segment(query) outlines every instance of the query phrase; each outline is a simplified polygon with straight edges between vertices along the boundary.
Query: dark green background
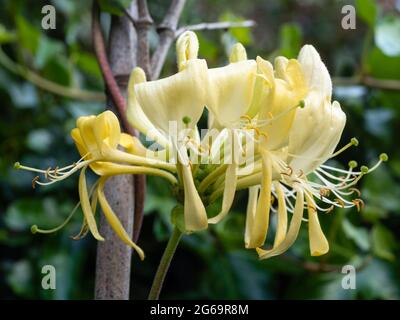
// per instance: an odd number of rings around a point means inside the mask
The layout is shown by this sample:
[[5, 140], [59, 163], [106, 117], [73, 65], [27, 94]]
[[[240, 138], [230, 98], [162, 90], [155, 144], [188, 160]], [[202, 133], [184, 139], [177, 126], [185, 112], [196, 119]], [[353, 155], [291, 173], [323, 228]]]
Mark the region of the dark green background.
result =
[[[400, 127], [400, 91], [388, 91], [367, 87], [350, 80], [345, 86], [335, 86], [335, 99], [339, 100], [348, 118], [341, 145], [355, 135], [361, 144], [341, 155], [335, 164], [344, 167], [349, 160], [357, 160], [359, 164], [373, 165], [381, 152], [386, 152], [390, 158], [380, 169], [363, 179], [359, 186], [367, 206], [360, 214], [355, 209], [334, 211], [330, 214], [319, 214], [331, 246], [330, 254], [317, 258], [309, 257], [307, 230], [304, 224], [298, 241], [287, 254], [265, 261], [258, 261], [255, 251], [246, 251], [243, 244], [246, 192], [238, 192], [231, 214], [224, 222], [206, 231], [183, 239], [171, 267], [161, 298], [209, 298], [278, 299], [282, 298], [357, 299], [398, 299], [400, 295], [399, 263], [400, 213], [400, 155], [398, 146]], [[62, 166], [77, 160], [78, 156], [69, 134], [78, 116], [102, 112], [103, 103], [73, 100], [51, 94], [7, 70], [0, 64], [0, 299], [38, 298], [43, 299], [89, 299], [93, 297], [96, 241], [90, 236], [79, 242], [68, 238], [78, 232], [81, 220], [80, 211], [65, 229], [53, 235], [32, 235], [29, 230], [32, 224], [51, 228], [62, 222], [78, 200], [77, 176], [50, 187], [31, 188], [32, 174], [13, 170], [13, 163], [17, 161], [37, 167]], [[353, 77], [362, 74], [385, 79], [400, 79], [400, 53], [396, 47], [400, 41], [400, 17], [394, 1], [318, 1], [314, 0], [294, 1], [239, 0], [203, 1], [188, 0], [181, 21], [181, 25], [210, 21], [253, 19], [258, 23], [256, 28], [198, 32], [201, 56], [207, 58], [210, 68], [227, 63], [226, 52], [233, 43], [240, 40], [248, 49], [249, 57], [261, 56], [272, 59], [279, 54], [295, 58], [302, 44], [311, 43], [319, 50], [333, 77]], [[103, 88], [99, 70], [90, 45], [90, 1], [55, 0], [51, 1], [1, 0], [0, 5], [0, 42], [5, 53], [16, 62], [52, 81], [70, 87], [78, 87], [101, 92]], [[170, 231], [169, 213], [175, 202], [166, 185], [158, 179], [149, 179], [143, 232], [139, 241], [147, 256], [144, 263], [133, 257], [132, 298], [145, 298]], [[357, 290], [342, 290], [340, 267], [352, 263], [357, 269]], [[341, 8], [346, 4], [354, 4], [357, 10], [357, 30], [342, 30], [341, 25]], [[41, 29], [41, 7], [50, 2], [57, 10], [56, 30], [45, 31]], [[57, 290], [41, 290], [41, 266], [53, 264], [57, 271]], [[154, 19], [159, 22], [169, 1], [149, 0], [149, 6]], [[173, 49], [162, 74], [167, 75], [176, 71]], [[336, 269], [331, 272], [311, 271], [323, 267]], [[104, 13], [104, 28], [109, 26], [109, 15]], [[150, 38], [153, 49], [157, 39], [154, 32]]]

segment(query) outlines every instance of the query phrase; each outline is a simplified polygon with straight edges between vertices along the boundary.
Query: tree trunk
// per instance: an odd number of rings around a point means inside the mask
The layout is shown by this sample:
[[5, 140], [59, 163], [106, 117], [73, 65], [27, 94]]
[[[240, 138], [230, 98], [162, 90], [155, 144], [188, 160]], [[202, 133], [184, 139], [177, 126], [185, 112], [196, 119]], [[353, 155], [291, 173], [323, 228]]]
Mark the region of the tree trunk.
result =
[[[95, 283], [95, 299], [114, 299], [125, 300], [129, 299], [132, 249], [121, 241], [116, 235], [111, 228], [103, 215], [101, 215], [100, 226], [100, 234], [105, 238], [105, 242], [98, 242], [97, 253]], [[132, 24], [126, 16], [119, 17], [113, 16], [109, 36], [108, 58], [114, 75], [122, 93], [126, 96], [127, 79], [132, 69], [136, 64], [137, 39], [135, 30]], [[105, 186], [105, 195], [111, 206], [121, 221], [128, 234], [132, 236], [134, 212], [134, 187], [132, 175], [120, 175], [109, 179]], [[137, 17], [137, 10], [136, 1], [134, 1], [129, 9], [130, 13], [133, 17]], [[115, 111], [110, 99], [107, 104], [111, 110]]]

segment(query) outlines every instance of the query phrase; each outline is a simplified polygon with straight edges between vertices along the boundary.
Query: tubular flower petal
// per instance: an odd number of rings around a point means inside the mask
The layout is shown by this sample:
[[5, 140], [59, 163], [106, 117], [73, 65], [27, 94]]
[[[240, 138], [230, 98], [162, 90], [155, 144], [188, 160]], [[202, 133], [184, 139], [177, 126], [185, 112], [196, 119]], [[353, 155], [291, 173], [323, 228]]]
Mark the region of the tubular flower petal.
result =
[[137, 67], [132, 70], [129, 80], [128, 87], [127, 116], [128, 120], [133, 127], [137, 129], [149, 138], [157, 142], [161, 145], [165, 147], [169, 145], [168, 139], [163, 135], [160, 132], [148, 118], [144, 112], [141, 106], [138, 102], [136, 96], [135, 89], [135, 85], [141, 83], [146, 83], [146, 76], [144, 72], [141, 68]]
[[191, 120], [187, 127], [193, 128], [199, 120], [204, 108], [206, 104], [206, 97], [208, 85], [207, 65], [204, 60], [194, 59], [188, 60], [186, 68], [180, 72], [174, 75], [164, 79], [137, 84], [134, 87], [137, 100], [143, 111], [146, 116], [155, 127], [168, 137], [169, 127], [171, 121], [177, 123], [177, 129], [179, 133], [185, 126], [182, 120], [185, 116]]
[[247, 55], [246, 50], [242, 44], [240, 43], [236, 43], [232, 48], [229, 58], [229, 62], [232, 63], [234, 63], [247, 60]]
[[302, 66], [307, 84], [310, 90], [314, 90], [319, 92], [326, 100], [330, 101], [332, 94], [332, 83], [331, 78], [327, 69], [325, 65], [322, 61], [320, 56], [316, 49], [311, 45], [306, 45], [302, 47], [298, 56], [298, 60]]
[[113, 211], [106, 199], [103, 191], [104, 187], [107, 177], [102, 177], [100, 180], [99, 185], [97, 189], [98, 195], [98, 199], [101, 206], [104, 214], [107, 220], [114, 231], [122, 241], [133, 248], [138, 254], [141, 260], [145, 259], [144, 258], [144, 254], [143, 250], [134, 243], [122, 225], [120, 221]]
[[178, 68], [180, 72], [187, 67], [189, 60], [197, 59], [199, 48], [199, 44], [198, 39], [195, 33], [191, 31], [186, 31], [179, 37], [176, 44], [177, 60]]
[[326, 161], [333, 153], [341, 137], [346, 121], [346, 117], [338, 102], [331, 103], [325, 100], [316, 92], [311, 92], [305, 100], [305, 107], [297, 111], [291, 132], [289, 138], [289, 164], [296, 173], [301, 169], [306, 174], [310, 173]]
[[207, 214], [205, 208], [199, 195], [194, 184], [192, 173], [189, 166], [179, 165], [181, 169], [182, 176], [184, 188], [184, 214], [185, 228], [187, 232], [199, 231], [208, 228]]
[[90, 203], [89, 197], [87, 189], [85, 173], [86, 167], [81, 170], [81, 171], [79, 179], [79, 193], [81, 204], [82, 210], [83, 212], [89, 228], [91, 232], [96, 239], [100, 241], [104, 241], [104, 238], [99, 234], [96, 223]]
[[256, 64], [254, 60], [247, 60], [233, 63], [221, 68], [210, 69], [209, 74], [211, 87], [211, 91], [209, 92], [210, 98], [207, 104], [208, 109], [211, 110], [214, 121], [214, 127], [219, 128], [227, 127], [230, 128], [239, 121], [241, 116], [245, 115], [250, 106], [255, 79], [256, 69]]
[[306, 199], [308, 207], [308, 221], [310, 252], [312, 256], [318, 256], [326, 254], [329, 250], [329, 244], [322, 230], [319, 222], [318, 217], [317, 211], [313, 204], [312, 198], [306, 193]]
[[295, 241], [298, 235], [301, 225], [301, 221], [303, 217], [304, 205], [304, 195], [302, 189], [297, 189], [296, 204], [294, 209], [294, 213], [292, 218], [290, 224], [287, 234], [284, 240], [277, 246], [270, 250], [266, 250], [259, 248], [256, 249], [260, 259], [266, 259], [283, 253], [291, 247]]
[[274, 244], [273, 247], [275, 248], [285, 239], [287, 231], [287, 210], [285, 196], [281, 186], [279, 182], [275, 181], [274, 182], [274, 187], [277, 193], [278, 199], [278, 217], [277, 230], [275, 236]]
[[260, 131], [264, 133], [265, 137], [261, 146], [273, 151], [282, 147], [287, 143], [292, 123], [300, 102], [304, 98], [307, 89], [303, 73], [300, 65], [298, 61], [294, 59], [288, 60], [282, 57], [278, 57], [275, 62], [275, 79], [270, 76], [271, 68], [267, 62], [258, 56], [257, 61], [261, 73], [261, 77], [258, 81], [262, 82], [263, 88], [256, 94], [260, 96], [256, 99], [261, 106], [256, 107], [259, 111], [258, 119]]
[[255, 248], [263, 245], [266, 238], [269, 225], [269, 218], [271, 202], [272, 169], [271, 159], [267, 152], [262, 152], [262, 164], [263, 162], [262, 171], [263, 175], [261, 183], [261, 188], [256, 211], [254, 217], [254, 221], [248, 237], [248, 242], [245, 243], [246, 248]]

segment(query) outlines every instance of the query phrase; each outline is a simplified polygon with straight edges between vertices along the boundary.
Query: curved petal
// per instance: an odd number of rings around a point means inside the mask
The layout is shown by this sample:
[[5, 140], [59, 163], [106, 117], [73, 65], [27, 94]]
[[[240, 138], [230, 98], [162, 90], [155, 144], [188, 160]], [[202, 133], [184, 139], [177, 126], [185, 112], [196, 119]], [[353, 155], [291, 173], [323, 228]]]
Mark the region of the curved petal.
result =
[[179, 133], [184, 126], [183, 118], [191, 120], [186, 126], [193, 128], [197, 123], [200, 118], [206, 103], [206, 97], [208, 89], [207, 63], [203, 60], [197, 59], [188, 60], [186, 68], [180, 72], [172, 76], [160, 80], [136, 84], [134, 87], [137, 100], [148, 120], [160, 131], [168, 138], [170, 135], [170, 121], [175, 123]]
[[135, 89], [135, 85], [137, 84], [146, 82], [146, 77], [144, 72], [141, 68], [137, 67], [132, 70], [129, 80], [128, 87], [127, 115], [128, 120], [133, 127], [137, 129], [142, 133], [149, 139], [155, 141], [161, 145], [165, 147], [169, 145], [169, 141], [159, 132], [147, 117], [139, 103], [136, 98]]
[[215, 224], [221, 221], [228, 213], [232, 205], [234, 198], [236, 190], [237, 180], [237, 171], [238, 165], [235, 163], [233, 163], [228, 165], [225, 175], [225, 184], [221, 211], [215, 216], [209, 219], [207, 223]]
[[320, 56], [316, 49], [311, 45], [304, 45], [298, 54], [298, 59], [303, 69], [304, 74], [308, 85], [311, 90], [315, 90], [319, 92], [329, 101], [331, 100], [332, 92], [332, 83], [331, 78], [327, 69], [325, 65], [322, 61]]
[[247, 60], [230, 64], [225, 67], [210, 69], [209, 73], [211, 88], [207, 107], [212, 113], [215, 127], [231, 127], [239, 121], [241, 116], [245, 115], [249, 109], [253, 94], [253, 90], [257, 66], [254, 60]]
[[269, 221], [271, 201], [272, 170], [272, 166], [271, 159], [268, 152], [264, 151], [261, 153], [262, 159], [262, 174], [261, 189], [253, 224], [252, 228], [250, 231], [248, 239], [249, 241], [245, 243], [245, 248], [256, 248], [263, 245], [266, 238], [269, 225]]
[[107, 220], [111, 227], [121, 240], [125, 243], [133, 248], [138, 254], [141, 260], [145, 259], [144, 258], [144, 251], [133, 242], [121, 223], [119, 219], [113, 211], [111, 207], [105, 197], [103, 189], [104, 189], [104, 185], [106, 181], [107, 177], [104, 177], [100, 179], [99, 185], [97, 189], [98, 195], [98, 199], [101, 206], [103, 212]]
[[324, 99], [318, 92], [312, 91], [305, 100], [305, 107], [297, 111], [293, 125], [289, 137], [289, 164], [295, 172], [301, 171], [307, 174], [314, 170], [323, 163], [331, 156], [339, 141], [346, 122], [346, 115], [341, 109], [339, 103], [335, 101], [332, 104]]
[[85, 175], [86, 167], [85, 167], [81, 170], [79, 178], [79, 193], [82, 210], [90, 230], [95, 239], [99, 240], [100, 241], [104, 241], [104, 238], [99, 234], [96, 222], [92, 211], [88, 193], [87, 188], [86, 179]]
[[208, 227], [207, 213], [201, 199], [195, 186], [190, 168], [191, 167], [180, 164], [179, 165], [183, 182], [184, 190], [184, 212], [185, 228], [187, 232], [197, 231], [205, 229]]
[[309, 236], [310, 252], [312, 256], [318, 256], [326, 254], [329, 250], [329, 244], [321, 228], [318, 218], [318, 214], [316, 208], [310, 195], [306, 191], [305, 195], [308, 206], [308, 222]]
[[259, 113], [258, 120], [260, 125], [260, 129], [266, 136], [263, 146], [271, 150], [275, 150], [280, 148], [287, 144], [289, 134], [297, 108], [300, 102], [304, 98], [307, 89], [301, 67], [298, 61], [294, 59], [288, 60], [286, 58], [278, 57], [275, 64], [276, 70], [276, 78], [271, 78], [270, 71], [266, 62], [258, 56], [257, 61], [259, 68], [262, 72], [268, 72], [267, 74], [263, 74], [265, 79], [268, 79], [268, 82], [263, 82], [269, 87], [264, 90], [264, 98], [260, 98], [261, 105], [259, 109]]
[[274, 248], [278, 246], [284, 240], [286, 236], [288, 219], [287, 218], [287, 209], [286, 205], [285, 196], [279, 181], [274, 181], [274, 187], [276, 191], [278, 198], [278, 219], [277, 230], [275, 236], [273, 248], [274, 246]]
[[300, 229], [301, 223], [303, 217], [304, 205], [304, 193], [302, 189], [298, 187], [296, 197], [296, 202], [292, 219], [291, 220], [288, 232], [284, 240], [276, 247], [270, 250], [266, 250], [259, 248], [256, 249], [260, 259], [266, 259], [275, 256], [279, 255], [285, 252], [292, 246], [296, 239], [298, 235]]
[[95, 119], [93, 126], [93, 131], [97, 144], [97, 145], [100, 150], [103, 148], [103, 144], [107, 143], [110, 148], [116, 148], [120, 140], [121, 130], [118, 118], [116, 116], [114, 113], [108, 110], [98, 115]]
[[244, 239], [247, 249], [247, 244], [249, 244], [251, 240], [251, 236], [254, 224], [254, 220], [257, 208], [258, 195], [259, 193], [260, 187], [258, 186], [253, 186], [249, 188], [249, 196], [246, 213], [246, 219], [245, 234]]

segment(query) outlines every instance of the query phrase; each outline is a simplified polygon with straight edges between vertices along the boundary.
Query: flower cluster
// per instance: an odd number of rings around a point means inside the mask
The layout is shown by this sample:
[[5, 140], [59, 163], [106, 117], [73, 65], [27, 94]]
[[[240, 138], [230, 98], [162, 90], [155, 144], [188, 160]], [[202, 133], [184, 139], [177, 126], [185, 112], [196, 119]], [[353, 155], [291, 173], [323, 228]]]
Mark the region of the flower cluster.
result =
[[[177, 41], [177, 54], [178, 72], [170, 77], [148, 82], [142, 69], [136, 68], [132, 71], [128, 86], [128, 105], [127, 116], [132, 125], [155, 144], [157, 150], [144, 147], [140, 140], [122, 132], [117, 117], [109, 110], [97, 116], [80, 117], [71, 135], [81, 156], [80, 161], [64, 168], [41, 170], [15, 164], [18, 168], [35, 171], [43, 175], [45, 181], [35, 178], [33, 184], [46, 185], [62, 180], [79, 171], [79, 196], [84, 218], [82, 228], [76, 239], [90, 231], [97, 240], [104, 240], [97, 228], [94, 214], [98, 203], [111, 226], [123, 241], [134, 248], [143, 259], [144, 253], [129, 237], [104, 195], [104, 185], [109, 177], [121, 174], [149, 174], [167, 179], [183, 207], [183, 215], [178, 227], [185, 233], [197, 232], [221, 221], [229, 212], [237, 190], [248, 188], [249, 192], [244, 238], [245, 248], [255, 248], [261, 260], [281, 254], [295, 242], [303, 220], [308, 223], [310, 252], [314, 256], [325, 254], [330, 249], [318, 219], [318, 213], [329, 213], [335, 207], [343, 208], [356, 207], [359, 211], [364, 205], [355, 186], [363, 176], [388, 159], [384, 153], [372, 169], [363, 166], [357, 171], [357, 162], [350, 161], [348, 171], [324, 164], [358, 142], [355, 138], [335, 153], [347, 119], [337, 100], [332, 102], [332, 82], [328, 71], [314, 47], [307, 45], [302, 48], [297, 59], [275, 58], [274, 65], [260, 57], [249, 59], [243, 46], [237, 43], [232, 49], [227, 67], [209, 68], [206, 61], [198, 58], [199, 45], [196, 35], [190, 31], [182, 34]], [[278, 218], [273, 245], [264, 248], [272, 213]], [[100, 177], [88, 191], [85, 175], [88, 167]], [[208, 117], [208, 131], [200, 135], [198, 124], [206, 109]], [[218, 215], [210, 217], [205, 207], [222, 199]], [[43, 231], [34, 225], [33, 232]]]

